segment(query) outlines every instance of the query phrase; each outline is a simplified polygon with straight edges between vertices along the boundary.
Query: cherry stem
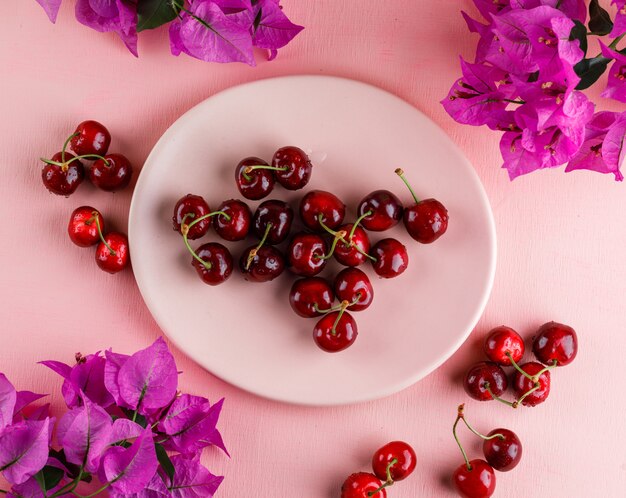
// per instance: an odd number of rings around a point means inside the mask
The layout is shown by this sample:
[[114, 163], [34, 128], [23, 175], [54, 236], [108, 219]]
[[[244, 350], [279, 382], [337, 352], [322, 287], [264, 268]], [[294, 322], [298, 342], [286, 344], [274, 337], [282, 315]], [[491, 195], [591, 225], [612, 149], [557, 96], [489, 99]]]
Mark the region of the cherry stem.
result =
[[387, 464], [386, 471], [386, 481], [377, 489], [368, 493], [368, 497], [371, 497], [377, 494], [385, 488], [393, 485], [394, 481], [391, 475], [391, 469], [394, 465], [398, 463], [398, 458], [394, 458]]
[[85, 225], [90, 226], [93, 221], [98, 217], [100, 213], [99, 212], [94, 210], [93, 212], [92, 210], [92, 215], [89, 219], [85, 221]]
[[80, 132], [75, 132], [75, 133], [69, 136], [64, 142], [61, 154], [61, 159], [64, 164], [65, 162], [65, 153], [67, 146], [72, 139], [80, 135]]
[[358, 217], [356, 221], [355, 221], [351, 230], [349, 234], [349, 240], [352, 240], [352, 238], [356, 230], [356, 229], [363, 219], [373, 214], [374, 213], [370, 210]]
[[[100, 155], [94, 154], [85, 154], [87, 155], [76, 156], [68, 161], [63, 161], [61, 162], [55, 161], [41, 157], [40, 159], [43, 163], [64, 167], [66, 167], [73, 162], [77, 160], [84, 159], [100, 159], [105, 162], [106, 166], [110, 165], [109, 161], [104, 157]], [[64, 159], [64, 151], [62, 151], [62, 159]]]
[[[314, 303], [314, 310], [319, 313], [324, 314], [328, 314], [328, 313], [341, 310], [341, 304], [330, 308], [326, 310], [323, 310], [319, 309], [317, 303]], [[363, 295], [360, 292], [356, 294], [356, 295], [352, 302], [350, 303], [348, 307], [358, 303]]]
[[192, 213], [188, 213], [184, 215], [181, 224], [181, 232], [185, 244], [188, 250], [194, 258], [204, 266], [208, 270], [210, 270], [212, 266], [210, 262], [205, 261], [197, 255], [197, 254], [190, 245], [188, 239], [188, 234], [191, 228], [204, 220], [216, 215], [223, 215], [230, 221], [231, 217], [223, 211], [214, 211], [195, 219], [189, 224], [185, 224], [186, 220], [189, 216], [192, 220], [196, 216]]
[[94, 216], [96, 223], [98, 233], [100, 238], [102, 242], [108, 249], [110, 253], [110, 255], [114, 256], [118, 253], [116, 253], [105, 239], [102, 232], [100, 222], [98, 216]]
[[318, 222], [322, 228], [335, 237], [331, 246], [331, 249], [328, 254], [319, 259], [330, 259], [332, 256], [338, 242], [339, 241], [343, 242], [348, 248], [354, 248], [358, 252], [376, 263], [377, 259], [367, 253], [360, 248], [352, 242], [352, 236], [354, 232], [356, 225], [354, 225], [350, 235], [349, 241], [345, 238], [348, 233], [344, 230], [336, 231], [327, 226], [323, 221], [321, 213], [318, 216]]
[[462, 446], [458, 437], [456, 431], [457, 426], [460, 420], [464, 418], [463, 414], [464, 404], [460, 404], [458, 410], [457, 417], [453, 426], [453, 434], [454, 438], [457, 443], [465, 461], [468, 472], [472, 470], [472, 467], [470, 463], [466, 453]]
[[517, 404], [513, 402], [510, 402], [504, 399], [497, 396], [491, 391], [489, 382], [485, 382], [484, 385], [485, 389], [491, 396], [494, 400], [496, 400], [513, 408], [517, 408]]
[[544, 373], [554, 368], [558, 365], [557, 359], [553, 359], [551, 364], [545, 367], [534, 375], [532, 378], [535, 382], [538, 382], [540, 376]]
[[351, 304], [349, 301], [345, 300], [341, 302], [339, 311], [331, 330], [331, 335], [335, 336], [337, 335], [336, 328], [342, 316], [345, 311]]
[[461, 417], [463, 421], [469, 430], [474, 434], [484, 440], [489, 440], [493, 439], [498, 438], [502, 440], [505, 438], [503, 434], [499, 433], [494, 434], [490, 436], [486, 436], [482, 434], [473, 428], [466, 419], [463, 412], [462, 414], [461, 412]]
[[531, 394], [536, 391], [541, 387], [539, 383], [540, 382], [536, 382], [533, 388], [532, 388], [515, 401], [514, 406], [515, 407], [523, 402], [524, 398], [525, 399]]
[[244, 168], [242, 174], [247, 181], [251, 181], [253, 179], [249, 175], [253, 171], [259, 169], [269, 170], [276, 171], [285, 171], [289, 168], [287, 166], [283, 167], [278, 167], [267, 165], [252, 165]]
[[506, 351], [505, 354], [509, 359], [511, 363], [512, 366], [521, 374], [530, 380], [534, 382], [536, 379], [534, 379], [531, 375], [526, 372], [517, 364], [513, 358], [511, 353], [508, 351]]
[[402, 180], [408, 188], [412, 195], [416, 203], [419, 203], [419, 200], [417, 196], [411, 186], [407, 180], [404, 175], [404, 171], [400, 168], [396, 168], [395, 172]]
[[246, 266], [246, 270], [248, 270], [257, 254], [266, 241], [270, 230], [272, 227], [272, 223], [268, 222], [263, 236], [260, 242], [255, 248], [251, 250], [247, 260]]

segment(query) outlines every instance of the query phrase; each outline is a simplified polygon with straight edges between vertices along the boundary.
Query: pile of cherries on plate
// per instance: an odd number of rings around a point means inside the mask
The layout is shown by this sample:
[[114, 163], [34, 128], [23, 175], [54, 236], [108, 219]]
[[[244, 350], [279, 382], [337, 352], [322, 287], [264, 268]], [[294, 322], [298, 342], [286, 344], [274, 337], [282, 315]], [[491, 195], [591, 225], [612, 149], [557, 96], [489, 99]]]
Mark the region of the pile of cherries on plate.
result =
[[[295, 216], [294, 210], [288, 203], [277, 199], [265, 200], [259, 204], [254, 214], [246, 203], [238, 199], [224, 200], [214, 212], [200, 195], [189, 194], [181, 198], [174, 207], [173, 228], [181, 235], [192, 257], [192, 264], [202, 281], [210, 285], [218, 285], [227, 280], [233, 272], [233, 258], [228, 248], [218, 242], [208, 242], [193, 250], [189, 241], [201, 238], [213, 227], [217, 235], [228, 242], [241, 241], [251, 234], [259, 241], [244, 250], [237, 264], [245, 279], [252, 282], [266, 282], [275, 279], [286, 269], [300, 278], [293, 283], [289, 298], [292, 309], [301, 317], [321, 317], [314, 328], [314, 340], [321, 349], [328, 352], [339, 352], [353, 344], [357, 336], [357, 324], [348, 311], [360, 311], [370, 306], [375, 292], [366, 273], [357, 267], [369, 261], [375, 273], [382, 278], [393, 278], [403, 273], [408, 265], [408, 254], [405, 246], [395, 238], [383, 238], [372, 245], [368, 232], [384, 232], [403, 220], [409, 236], [422, 244], [432, 243], [445, 233], [448, 223], [447, 209], [436, 199], [418, 200], [400, 168], [397, 173], [413, 194], [414, 202], [406, 208], [391, 191], [377, 190], [365, 196], [357, 207], [358, 218], [353, 222], [345, 222], [346, 206], [335, 194], [320, 190], [310, 190], [300, 199], [298, 213], [303, 229], [291, 234]], [[313, 166], [307, 154], [298, 147], [287, 146], [276, 150], [270, 164], [257, 157], [247, 157], [237, 164], [234, 174], [237, 187], [242, 196], [250, 200], [260, 200], [269, 195], [277, 183], [287, 190], [299, 190], [307, 185], [311, 177]], [[332, 283], [319, 275], [332, 257], [345, 268], [337, 274]], [[285, 242], [287, 249], [281, 250], [277, 246]]]
[[[45, 186], [51, 193], [67, 197], [74, 193], [85, 177], [85, 166], [81, 160], [93, 161], [88, 172], [89, 179], [97, 187], [105, 191], [114, 192], [129, 185], [134, 170], [127, 158], [121, 154], [107, 153], [111, 142], [111, 136], [106, 127], [97, 121], [89, 120], [79, 124], [74, 132], [67, 138], [60, 152], [55, 153], [51, 159], [41, 158], [44, 163], [42, 171], [42, 179]], [[81, 206], [74, 210], [69, 220], [68, 233], [71, 241], [80, 247], [89, 247], [97, 244], [95, 256], [96, 262], [101, 269], [109, 273], [117, 273], [126, 267], [129, 262], [128, 241], [126, 235], [118, 232], [105, 232], [105, 224], [102, 214], [96, 209], [90, 206]], [[67, 152], [68, 145], [74, 153]]]

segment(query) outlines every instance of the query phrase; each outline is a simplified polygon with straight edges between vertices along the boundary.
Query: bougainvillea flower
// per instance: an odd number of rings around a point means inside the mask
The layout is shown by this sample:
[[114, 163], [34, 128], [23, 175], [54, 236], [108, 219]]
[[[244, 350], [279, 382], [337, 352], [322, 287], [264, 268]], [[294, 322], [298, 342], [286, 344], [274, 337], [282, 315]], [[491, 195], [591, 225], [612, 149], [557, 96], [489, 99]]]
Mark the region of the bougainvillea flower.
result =
[[510, 10], [510, 5], [512, 2], [512, 0], [473, 0], [473, 2], [479, 11], [486, 19], [490, 19], [492, 14], [497, 14], [504, 10]]
[[5, 427], [0, 437], [0, 467], [5, 478], [11, 484], [22, 484], [44, 467], [48, 458], [49, 443], [50, 419], [42, 420], [26, 420]]
[[215, 476], [204, 467], [200, 463], [198, 458], [188, 459], [180, 455], [175, 455], [171, 460], [175, 470], [173, 478], [169, 489], [173, 498], [212, 498], [223, 480], [223, 476]]
[[626, 56], [608, 47], [600, 41], [601, 51], [603, 56], [608, 59], [614, 59], [608, 74], [607, 85], [601, 96], [607, 98], [612, 98], [621, 102], [626, 102]]
[[[167, 477], [161, 477], [161, 473], [157, 472], [141, 491], [131, 494], [119, 493], [114, 490], [109, 493], [110, 498], [170, 498], [175, 495], [169, 491], [164, 482]], [[189, 494], [185, 496], [192, 496], [195, 498], [200, 498], [200, 496], [198, 495]]]
[[105, 353], [104, 383], [107, 390], [111, 395], [118, 406], [129, 408], [129, 407], [122, 399], [119, 392], [119, 381], [118, 377], [120, 369], [130, 356], [123, 354], [115, 353], [108, 349]]
[[14, 387], [4, 374], [0, 374], [0, 432], [13, 421], [17, 397], [17, 393]]
[[258, 0], [253, 7], [253, 45], [270, 51], [269, 60], [273, 60], [277, 54], [277, 50], [288, 44], [294, 37], [298, 35], [304, 28], [291, 22], [283, 12], [277, 0]]
[[42, 7], [52, 23], [55, 23], [62, 1], [63, 0], [36, 0]]
[[136, 2], [131, 0], [77, 0], [75, 11], [76, 19], [81, 23], [99, 32], [116, 32], [132, 54], [138, 57], [137, 46], [137, 9]]
[[16, 394], [16, 400], [14, 410], [14, 416], [13, 414], [14, 421], [18, 421], [20, 418], [22, 410], [29, 405], [34, 402], [48, 395], [39, 394], [28, 391], [18, 391]]
[[612, 0], [610, 4], [615, 5], [617, 11], [615, 17], [613, 21], [614, 23], [613, 28], [609, 36], [613, 38], [617, 38], [626, 32], [626, 0]]
[[585, 23], [587, 16], [587, 8], [585, 0], [510, 0], [510, 7], [513, 9], [529, 9], [541, 6], [549, 6], [563, 12], [567, 17]]
[[62, 484], [59, 484], [47, 490], [47, 494], [43, 492], [41, 486], [35, 477], [31, 477], [24, 483], [13, 486], [10, 492], [6, 496], [9, 498], [46, 498], [62, 488]]

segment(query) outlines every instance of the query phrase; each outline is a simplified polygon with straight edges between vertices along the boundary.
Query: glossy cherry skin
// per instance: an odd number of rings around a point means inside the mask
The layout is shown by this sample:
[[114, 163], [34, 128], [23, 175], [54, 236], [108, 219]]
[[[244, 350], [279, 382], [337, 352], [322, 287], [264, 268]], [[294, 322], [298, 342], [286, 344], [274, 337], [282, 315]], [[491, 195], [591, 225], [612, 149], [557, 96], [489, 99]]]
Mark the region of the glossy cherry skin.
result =
[[132, 166], [127, 158], [121, 154], [109, 154], [103, 157], [107, 160], [98, 159], [93, 163], [89, 173], [90, 181], [97, 187], [105, 191], [111, 192], [120, 190], [128, 186], [131, 180], [133, 172]]
[[516, 331], [509, 327], [503, 326], [499, 326], [490, 331], [485, 341], [484, 348], [485, 354], [489, 360], [503, 366], [509, 366], [513, 364], [507, 354], [509, 353], [515, 362], [519, 363], [523, 356], [525, 351], [524, 341]]
[[101, 230], [104, 231], [104, 220], [100, 212], [91, 206], [81, 206], [72, 212], [68, 226], [68, 235], [73, 243], [81, 247], [87, 247], [95, 245], [100, 239], [99, 235], [97, 222], [99, 222]]
[[122, 270], [129, 264], [129, 258], [128, 241], [126, 236], [120, 233], [115, 232], [111, 232], [103, 236], [104, 238], [114, 252], [113, 255], [103, 242], [100, 242], [96, 249], [95, 257], [97, 265], [104, 271], [113, 274]]
[[325, 231], [319, 222], [319, 216], [321, 215], [324, 224], [331, 229], [335, 229], [340, 226], [344, 219], [346, 208], [345, 204], [333, 194], [329, 192], [318, 190], [314, 190], [307, 193], [301, 200], [299, 207], [299, 211], [300, 217], [304, 225], [308, 228], [315, 231]]
[[331, 308], [335, 299], [334, 293], [330, 284], [324, 279], [320, 277], [309, 277], [300, 279], [295, 281], [291, 288], [289, 296], [290, 305], [295, 313], [305, 318], [310, 318], [323, 315], [315, 309], [326, 310]]
[[213, 226], [217, 234], [226, 241], [236, 241], [243, 240], [248, 234], [251, 224], [252, 214], [247, 204], [237, 199], [232, 199], [223, 202], [216, 211], [221, 211], [227, 214], [230, 218], [230, 220], [226, 217], [220, 214], [213, 217]]
[[403, 206], [400, 200], [394, 194], [387, 190], [377, 190], [372, 192], [362, 199], [358, 206], [357, 211], [359, 217], [368, 212], [373, 213], [363, 219], [360, 223], [364, 228], [370, 231], [384, 231], [396, 225], [402, 219], [403, 211]]
[[[192, 194], [188, 194], [177, 201], [175, 207], [172, 221], [174, 230], [181, 233], [181, 226], [185, 215], [194, 215], [186, 217], [185, 222], [188, 225], [197, 219], [210, 213], [210, 208], [206, 201], [200, 196]], [[188, 235], [188, 239], [195, 240], [205, 235], [209, 230], [211, 223], [211, 219], [207, 218], [199, 222], [189, 229]]]
[[209, 269], [194, 258], [193, 257], [191, 262], [197, 273], [204, 283], [213, 286], [218, 285], [226, 281], [232, 273], [233, 267], [233, 259], [231, 253], [223, 244], [212, 242], [201, 245], [195, 252], [203, 261], [210, 263]]
[[350, 239], [349, 235], [353, 228], [353, 224], [346, 224], [339, 227], [338, 231], [344, 231], [347, 235], [343, 238], [350, 243], [348, 245], [340, 241], [336, 245], [333, 255], [338, 262], [344, 265], [353, 267], [363, 264], [367, 258], [366, 256], [357, 250], [357, 246], [363, 253], [369, 253], [370, 249], [370, 242], [367, 233], [358, 225]]
[[273, 246], [262, 246], [257, 252], [248, 268], [246, 268], [249, 256], [256, 247], [256, 245], [246, 249], [241, 256], [239, 263], [240, 269], [244, 276], [245, 280], [256, 282], [268, 282], [278, 277], [285, 270], [285, 259], [281, 252]]
[[[377, 477], [372, 474], [363, 472], [359, 472], [351, 475], [345, 480], [341, 488], [341, 498], [372, 498], [369, 493], [374, 492], [382, 486], [382, 482]], [[386, 489], [383, 489], [373, 496], [377, 498], [387, 498]]]
[[383, 278], [393, 278], [403, 273], [408, 266], [409, 259], [407, 251], [405, 246], [397, 240], [392, 238], [387, 238], [379, 241], [371, 248], [370, 255], [374, 257], [377, 261], [371, 261], [373, 268], [377, 275]]
[[287, 250], [288, 267], [294, 274], [304, 276], [314, 276], [321, 272], [327, 264], [328, 259], [323, 259], [326, 254], [328, 249], [325, 240], [320, 236], [315, 234], [299, 233], [294, 236], [291, 241]]
[[548, 322], [540, 327], [537, 332], [537, 336], [533, 339], [533, 352], [538, 360], [545, 365], [551, 365], [555, 360], [558, 367], [570, 364], [575, 358], [578, 350], [578, 341], [576, 333], [573, 328], [566, 325], [555, 322]]
[[[544, 402], [548, 397], [550, 390], [550, 372], [546, 371], [539, 376], [538, 380], [540, 388], [529, 395], [522, 401], [522, 405], [529, 406], [535, 406]], [[535, 387], [535, 383], [519, 372], [515, 371], [513, 379], [513, 388], [517, 397], [520, 397]], [[537, 362], [529, 362], [519, 366], [520, 368], [530, 375], [534, 376], [545, 367]]]
[[383, 446], [374, 453], [372, 460], [372, 465], [374, 473], [377, 477], [383, 481], [387, 481], [387, 467], [395, 458], [398, 461], [390, 467], [390, 475], [393, 481], [400, 481], [406, 478], [415, 470], [416, 464], [416, 456], [415, 452], [411, 446], [405, 442], [401, 441], [393, 441]]
[[361, 311], [369, 307], [374, 297], [374, 291], [371, 283], [367, 275], [359, 269], [355, 268], [346, 268], [337, 275], [334, 282], [334, 289], [336, 297], [340, 301], [357, 302], [347, 308], [353, 311]]
[[303, 188], [309, 182], [312, 171], [312, 164], [307, 154], [299, 148], [294, 146], [288, 146], [278, 149], [275, 153], [272, 160], [272, 166], [278, 168], [286, 168], [286, 169], [273, 171], [277, 182], [281, 184], [285, 189], [292, 190], [297, 190]]
[[257, 238], [262, 239], [265, 233], [268, 224], [271, 223], [266, 242], [273, 245], [283, 242], [288, 236], [291, 230], [294, 215], [293, 210], [287, 203], [279, 200], [268, 200], [259, 205], [253, 217], [252, 228], [254, 233]]
[[104, 156], [107, 152], [111, 141], [111, 135], [105, 126], [96, 121], [90, 120], [82, 122], [78, 125], [74, 133], [79, 133], [70, 140], [70, 145], [73, 151], [79, 155], [95, 154]]
[[497, 437], [488, 440], [484, 440], [483, 445], [483, 452], [488, 463], [496, 470], [502, 472], [506, 472], [511, 470], [518, 465], [522, 455], [522, 444], [518, 437], [513, 431], [503, 428], [499, 428], [491, 431], [487, 436], [492, 436], [496, 434], [501, 434], [504, 438]]
[[235, 170], [235, 176], [236, 184], [241, 194], [246, 198], [252, 200], [258, 200], [264, 198], [273, 190], [275, 183], [275, 179], [272, 171], [265, 169], [255, 169], [245, 174], [245, 169], [250, 166], [261, 165], [268, 166], [268, 163], [257, 157], [248, 157], [239, 162]]
[[335, 328], [335, 333], [333, 334], [333, 326], [338, 316], [339, 312], [332, 312], [323, 316], [314, 327], [313, 334], [314, 339], [319, 348], [327, 352], [332, 353], [338, 352], [344, 350], [353, 344], [358, 334], [357, 325], [355, 321], [348, 312], [344, 312], [339, 319]]
[[508, 380], [505, 372], [500, 366], [492, 362], [479, 362], [472, 367], [468, 372], [464, 380], [464, 388], [468, 395], [477, 400], [482, 401], [488, 401], [493, 399], [485, 385], [487, 383], [492, 393], [496, 396], [500, 396], [508, 387]]
[[492, 496], [495, 491], [496, 481], [495, 473], [492, 467], [485, 461], [481, 459], [475, 459], [470, 461], [471, 470], [468, 470], [465, 463], [461, 464], [453, 473], [453, 483], [459, 495], [465, 498], [488, 498]]
[[[84, 166], [78, 159], [67, 164], [69, 160], [76, 157], [66, 151], [65, 156], [66, 164], [59, 166], [45, 163], [42, 170], [42, 179], [45, 186], [49, 191], [57, 195], [68, 196], [75, 192], [79, 185], [83, 182], [85, 175]], [[57, 162], [62, 162], [62, 153], [60, 152], [53, 155], [51, 160]]]
[[417, 241], [424, 244], [432, 243], [446, 232], [449, 218], [447, 210], [442, 203], [434, 199], [425, 199], [405, 209], [403, 217], [405, 227], [410, 236]]

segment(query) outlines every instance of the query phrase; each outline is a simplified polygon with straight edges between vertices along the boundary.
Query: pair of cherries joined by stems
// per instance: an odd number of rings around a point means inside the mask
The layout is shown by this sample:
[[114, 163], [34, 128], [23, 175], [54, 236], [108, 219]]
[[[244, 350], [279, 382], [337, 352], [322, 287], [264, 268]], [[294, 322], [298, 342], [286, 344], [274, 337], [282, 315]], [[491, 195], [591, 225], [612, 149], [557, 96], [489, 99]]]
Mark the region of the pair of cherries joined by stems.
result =
[[[79, 124], [74, 133], [67, 138], [60, 152], [55, 153], [50, 159], [40, 158], [45, 163], [42, 172], [42, 180], [46, 188], [55, 195], [69, 196], [75, 192], [86, 176], [85, 167], [81, 160], [94, 160], [88, 172], [89, 179], [97, 187], [103, 190], [113, 192], [126, 187], [130, 182], [133, 173], [133, 169], [128, 159], [121, 154], [115, 153], [107, 154], [111, 140], [111, 135], [105, 126], [96, 121], [88, 120]], [[68, 144], [74, 154], [66, 151]]]
[[376, 451], [372, 458], [372, 465], [373, 473], [359, 472], [351, 474], [344, 482], [341, 488], [341, 498], [387, 498], [387, 488], [405, 479], [416, 469], [416, 454], [410, 445], [402, 441], [392, 441]]

